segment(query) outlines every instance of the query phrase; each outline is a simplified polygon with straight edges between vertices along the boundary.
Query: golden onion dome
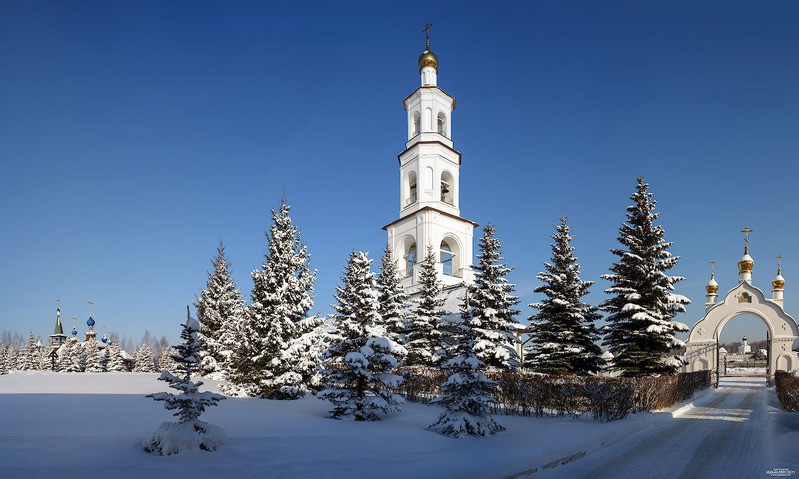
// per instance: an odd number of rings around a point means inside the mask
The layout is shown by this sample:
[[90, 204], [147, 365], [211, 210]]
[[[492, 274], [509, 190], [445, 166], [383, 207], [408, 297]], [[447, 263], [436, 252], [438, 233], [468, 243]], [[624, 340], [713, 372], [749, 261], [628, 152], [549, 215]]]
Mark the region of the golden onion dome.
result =
[[772, 286], [776, 289], [783, 289], [785, 282], [785, 281], [781, 274], [778, 273], [777, 275], [772, 282]]
[[709, 281], [706, 286], [706, 292], [710, 294], [714, 294], [718, 292], [719, 286], [713, 276]]
[[438, 65], [438, 61], [437, 57], [430, 49], [428, 45], [425, 51], [420, 55], [419, 60], [419, 68], [420, 70], [425, 67], [430, 66], [437, 70]]
[[749, 251], [745, 250], [745, 254], [738, 263], [739, 274], [748, 273], [752, 273], [754, 262], [751, 256], [749, 256], [748, 252]]

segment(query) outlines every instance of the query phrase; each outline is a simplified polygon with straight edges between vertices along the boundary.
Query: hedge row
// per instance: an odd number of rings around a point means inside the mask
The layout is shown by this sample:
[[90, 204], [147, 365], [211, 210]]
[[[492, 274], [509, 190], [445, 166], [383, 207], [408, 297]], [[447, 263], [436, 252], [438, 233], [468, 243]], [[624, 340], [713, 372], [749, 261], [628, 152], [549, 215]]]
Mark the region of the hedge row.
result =
[[777, 395], [781, 406], [783, 410], [791, 412], [799, 411], [799, 378], [785, 371], [777, 370], [774, 376]]
[[[497, 383], [495, 413], [502, 414], [532, 416], [578, 416], [590, 412], [594, 419], [602, 422], [622, 419], [631, 413], [663, 408], [689, 398], [697, 391], [711, 386], [711, 375], [709, 370], [668, 376], [627, 378], [560, 376], [548, 376], [528, 373], [508, 372], [490, 372], [486, 374]], [[449, 374], [447, 370], [415, 368], [402, 369], [405, 380], [396, 392], [403, 394], [408, 401], [427, 402], [440, 394], [440, 386]]]

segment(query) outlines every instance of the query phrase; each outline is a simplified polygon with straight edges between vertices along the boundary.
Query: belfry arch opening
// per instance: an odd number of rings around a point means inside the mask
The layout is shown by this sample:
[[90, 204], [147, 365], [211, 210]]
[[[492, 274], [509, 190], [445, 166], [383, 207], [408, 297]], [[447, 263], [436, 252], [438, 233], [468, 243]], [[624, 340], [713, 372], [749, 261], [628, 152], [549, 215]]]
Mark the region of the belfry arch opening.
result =
[[441, 190], [440, 199], [441, 201], [450, 205], [454, 205], [455, 191], [455, 186], [453, 177], [449, 171], [444, 171], [441, 175], [440, 186]]
[[417, 175], [415, 171], [411, 171], [407, 176], [405, 180], [405, 184], [403, 185], [404, 193], [404, 206], [409, 206], [417, 202], [418, 198], [417, 191]]
[[442, 271], [444, 275], [459, 277], [461, 276], [461, 261], [460, 248], [456, 240], [450, 237], [451, 238], [444, 238], [440, 244], [440, 255], [439, 259], [442, 266]]
[[418, 257], [417, 254], [417, 245], [413, 240], [409, 240], [411, 241], [407, 242], [403, 256], [403, 268], [406, 277], [413, 277], [415, 265], [417, 264]]
[[421, 132], [421, 117], [420, 112], [416, 111], [412, 113], [411, 130], [411, 138], [420, 134]]
[[446, 137], [448, 136], [447, 127], [447, 121], [446, 116], [443, 112], [439, 112], [437, 116], [437, 132], [441, 135]]

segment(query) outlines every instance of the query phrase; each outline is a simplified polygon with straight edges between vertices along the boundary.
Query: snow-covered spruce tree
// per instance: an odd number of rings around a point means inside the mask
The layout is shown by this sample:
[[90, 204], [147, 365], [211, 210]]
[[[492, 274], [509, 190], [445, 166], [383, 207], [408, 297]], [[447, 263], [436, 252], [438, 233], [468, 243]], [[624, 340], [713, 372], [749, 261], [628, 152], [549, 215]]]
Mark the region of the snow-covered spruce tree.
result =
[[406, 340], [405, 334], [407, 329], [405, 322], [405, 313], [408, 297], [401, 286], [399, 273], [396, 261], [393, 260], [389, 244], [387, 244], [381, 260], [379, 273], [377, 277], [377, 285], [379, 296], [380, 315], [387, 331], [388, 337], [399, 344], [405, 344]]
[[512, 294], [516, 285], [509, 283], [505, 277], [513, 269], [505, 266], [502, 262], [500, 241], [495, 235], [495, 228], [489, 223], [483, 230], [483, 236], [479, 241], [478, 264], [473, 267], [475, 274], [475, 283], [469, 287], [470, 304], [472, 308], [473, 324], [476, 339], [475, 350], [477, 357], [489, 367], [504, 369], [512, 369], [519, 366], [519, 358], [515, 347], [519, 340], [514, 333], [521, 326], [513, 317], [520, 312], [512, 308], [520, 301]]
[[6, 367], [8, 371], [19, 370], [18, 363], [18, 352], [13, 344], [8, 344], [8, 347], [6, 351]]
[[86, 342], [84, 346], [86, 349], [86, 372], [103, 372], [102, 359], [101, 351], [98, 348], [96, 340], [91, 340]]
[[323, 375], [326, 388], [318, 394], [318, 398], [332, 402], [334, 406], [330, 416], [336, 419], [367, 421], [379, 420], [381, 415], [398, 410], [404, 398], [386, 389], [396, 387], [403, 379], [392, 372], [397, 364], [396, 355], [405, 355], [405, 349], [386, 337], [379, 312], [378, 295], [374, 274], [369, 270], [372, 263], [365, 253], [352, 251], [342, 279], [343, 284], [337, 287], [334, 321], [335, 331], [331, 336], [331, 341], [325, 356], [327, 360]]
[[435, 269], [435, 254], [429, 246], [426, 257], [420, 264], [419, 280], [421, 287], [415, 310], [409, 319], [409, 325], [406, 346], [407, 352], [406, 364], [410, 366], [421, 366], [438, 367], [446, 354], [442, 335], [443, 299], [439, 298], [442, 288]]
[[108, 372], [122, 372], [127, 370], [124, 363], [124, 358], [123, 358], [118, 340], [114, 340], [109, 348], [109, 356], [107, 368]]
[[535, 288], [534, 292], [544, 294], [544, 299], [529, 306], [539, 311], [529, 318], [534, 329], [532, 333], [533, 354], [529, 364], [536, 371], [547, 373], [572, 373], [585, 375], [599, 371], [604, 362], [601, 358], [602, 350], [596, 343], [599, 339], [599, 332], [594, 323], [601, 317], [597, 312], [597, 308], [582, 301], [593, 282], [580, 280], [580, 266], [574, 254], [574, 248], [571, 243], [573, 239], [566, 218], [562, 217], [552, 236], [554, 241], [551, 245], [552, 253], [551, 262], [544, 262], [545, 271], [538, 274], [537, 278], [545, 284]]
[[27, 343], [22, 352], [20, 360], [20, 370], [29, 371], [38, 370], [38, 350], [34, 336], [30, 331]]
[[7, 360], [7, 352], [11, 345], [0, 345], [0, 375], [4, 374], [8, 374], [9, 370]]
[[148, 373], [155, 372], [154, 360], [151, 349], [147, 343], [144, 341], [136, 353], [134, 361], [135, 363], [133, 371], [136, 372], [143, 372]]
[[672, 243], [664, 241], [665, 232], [662, 226], [653, 224], [660, 215], [654, 211], [656, 204], [643, 178], [638, 177], [636, 191], [631, 197], [633, 204], [627, 207], [627, 221], [620, 227], [618, 240], [623, 247], [610, 251], [619, 258], [610, 268], [611, 273], [601, 276], [613, 284], [605, 292], [612, 296], [601, 304], [600, 308], [608, 313], [603, 344], [608, 346], [614, 357], [613, 369], [620, 371], [626, 376], [633, 376], [675, 373], [682, 363], [681, 357], [670, 355], [672, 348], [681, 347], [684, 343], [674, 336], [675, 332], [688, 330], [687, 326], [672, 320], [676, 314], [685, 311], [684, 305], [691, 302], [686, 297], [672, 293], [675, 284], [685, 278], [677, 276], [669, 276], [665, 273], [675, 266], [679, 259], [668, 251]]
[[85, 343], [76, 342], [74, 351], [73, 360], [77, 369], [76, 373], [77, 372], [85, 372], [86, 367], [87, 363], [87, 348]]
[[310, 268], [308, 248], [301, 242], [299, 233], [289, 214], [290, 207], [283, 197], [278, 211], [272, 211], [272, 223], [267, 234], [268, 251], [261, 269], [252, 272], [253, 286], [250, 305], [246, 310], [239, 346], [234, 354], [233, 366], [229, 374], [230, 381], [247, 395], [276, 399], [295, 399], [301, 397], [313, 389], [318, 382], [316, 366], [320, 352], [312, 346], [318, 343], [308, 337], [318, 334], [315, 330], [324, 322], [320, 317], [306, 317], [313, 304], [313, 291], [316, 273]]
[[496, 401], [493, 396], [497, 385], [482, 372], [485, 367], [483, 362], [476, 357], [475, 350], [476, 337], [474, 328], [476, 324], [469, 305], [468, 291], [461, 308], [461, 321], [457, 326], [455, 334], [456, 346], [449, 350], [449, 359], [444, 362], [444, 367], [452, 372], [448, 379], [441, 385], [442, 395], [432, 402], [443, 406], [445, 410], [429, 428], [449, 437], [462, 437], [471, 435], [482, 436], [491, 435], [505, 429], [494, 420], [490, 410], [490, 404]]
[[[169, 371], [174, 373], [179, 370], [179, 365], [173, 358], [177, 353], [176, 349], [172, 347], [163, 350], [156, 360], [157, 364], [157, 369], [161, 371]], [[200, 370], [203, 370], [204, 357], [200, 364]], [[200, 327], [202, 330], [202, 323], [200, 323]], [[198, 342], [199, 340], [199, 332], [198, 334]]]
[[242, 320], [244, 311], [244, 303], [242, 295], [231, 275], [230, 265], [225, 256], [225, 249], [223, 244], [220, 240], [217, 250], [217, 256], [212, 260], [213, 271], [208, 274], [206, 287], [195, 302], [198, 319], [200, 323], [199, 340], [202, 353], [201, 371], [203, 376], [220, 380], [226, 378], [226, 372], [232, 350], [232, 344], [223, 344], [230, 336], [224, 334], [226, 330], [237, 327], [238, 323]]
[[63, 346], [58, 351], [59, 356], [58, 359], [60, 372], [77, 372], [76, 360], [74, 357], [74, 347], [76, 343], [70, 339], [67, 339]]
[[189, 316], [189, 308], [187, 305], [187, 320], [182, 326], [181, 338], [183, 343], [175, 347], [176, 353], [173, 358], [179, 365], [180, 375], [176, 376], [167, 371], [163, 371], [159, 379], [168, 383], [169, 387], [178, 390], [179, 394], [164, 392], [154, 393], [146, 396], [162, 402], [167, 410], [178, 410], [173, 415], [179, 417], [179, 421], [162, 423], [158, 430], [142, 442], [144, 450], [153, 454], [164, 455], [176, 454], [191, 449], [199, 449], [212, 452], [225, 442], [226, 436], [222, 429], [199, 420], [206, 407], [215, 405], [226, 397], [209, 391], [199, 392], [199, 386], [203, 385], [202, 381], [193, 382], [190, 375], [199, 371], [200, 346], [198, 340], [199, 322]]

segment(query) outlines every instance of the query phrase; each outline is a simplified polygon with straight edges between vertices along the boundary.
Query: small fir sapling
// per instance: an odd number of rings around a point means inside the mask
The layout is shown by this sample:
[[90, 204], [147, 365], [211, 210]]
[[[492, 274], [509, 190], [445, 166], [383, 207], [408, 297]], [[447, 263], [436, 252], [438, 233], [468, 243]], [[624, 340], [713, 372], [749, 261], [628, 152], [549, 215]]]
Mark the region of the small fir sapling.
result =
[[182, 326], [181, 338], [183, 342], [175, 347], [176, 353], [172, 358], [178, 365], [179, 377], [165, 370], [159, 379], [168, 383], [170, 388], [178, 390], [179, 394], [164, 392], [154, 393], [146, 396], [158, 401], [163, 401], [165, 409], [178, 411], [172, 415], [179, 417], [179, 422], [163, 422], [158, 430], [142, 442], [144, 450], [153, 454], [164, 455], [176, 454], [191, 449], [199, 449], [207, 451], [214, 451], [226, 441], [226, 435], [222, 429], [199, 420], [206, 407], [217, 405], [225, 396], [207, 391], [199, 392], [202, 381], [192, 382], [191, 373], [199, 371], [200, 349], [197, 339], [199, 328], [199, 322], [190, 316], [187, 305], [187, 320]]

